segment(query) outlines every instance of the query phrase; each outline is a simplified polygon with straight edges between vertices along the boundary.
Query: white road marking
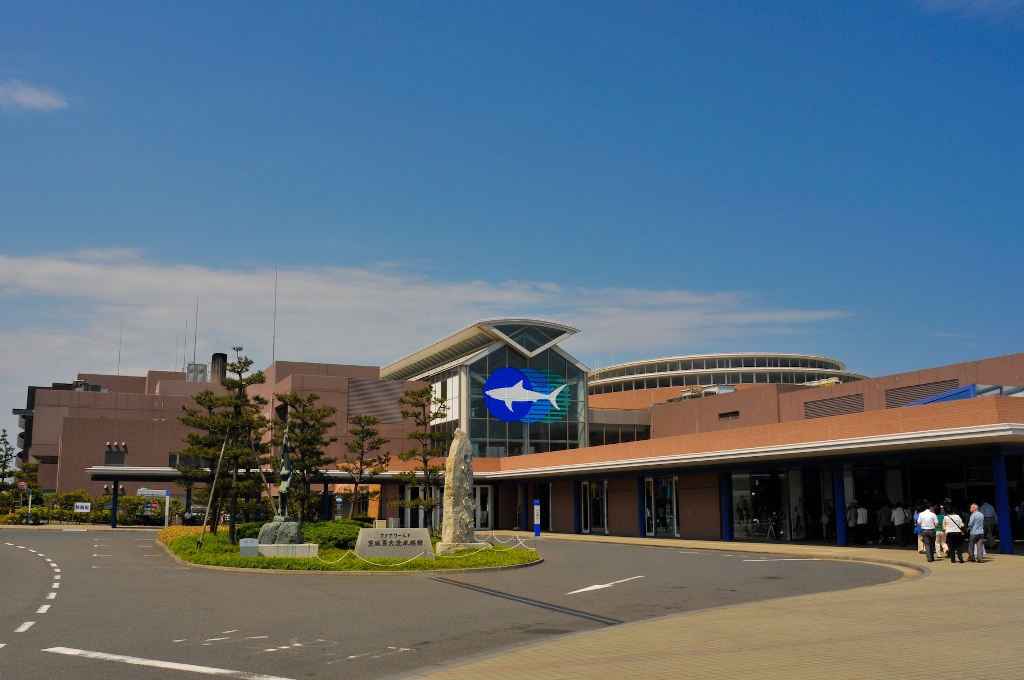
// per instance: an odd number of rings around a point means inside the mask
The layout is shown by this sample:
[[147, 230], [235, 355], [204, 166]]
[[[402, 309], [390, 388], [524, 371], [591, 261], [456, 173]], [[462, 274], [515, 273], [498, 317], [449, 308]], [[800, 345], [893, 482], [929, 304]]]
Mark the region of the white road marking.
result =
[[771, 559], [764, 558], [760, 559], [746, 559], [742, 561], [747, 562], [767, 562], [790, 561], [818, 561], [818, 558], [781, 558]]
[[46, 604], [48, 605], [43, 605], [38, 608], [36, 612], [38, 614], [42, 614], [47, 612], [51, 605]]
[[208, 642], [226, 640], [231, 638], [228, 637], [216, 637], [218, 638], [213, 638], [207, 639], [204, 641]]
[[29, 552], [33, 553], [37, 553], [37, 551], [32, 549], [29, 549]]
[[6, 646], [6, 643], [0, 643], [0, 648], [2, 648]]
[[7, 542], [4, 543], [9, 546], [13, 546], [14, 544]]
[[642, 575], [628, 578], [603, 584], [599, 584], [566, 593], [568, 595], [597, 590], [611, 587], [617, 584], [637, 579], [644, 578]]
[[53, 576], [54, 580], [59, 580], [62, 578], [61, 574], [56, 574]]
[[67, 528], [66, 528], [62, 530], [64, 531], [71, 532], [86, 532], [87, 530], [88, 529]]
[[59, 588], [61, 584], [59, 583], [53, 583], [52, 586], [53, 589]]
[[266, 639], [270, 636], [264, 635], [260, 636], [255, 636], [247, 637], [244, 639]]
[[79, 657], [144, 666], [235, 678], [242, 680], [292, 680], [286, 678], [242, 671], [149, 659], [62, 647], [45, 648], [41, 651]]
[[61, 570], [60, 569], [55, 567], [53, 570], [56, 573], [60, 573]]
[[47, 594], [46, 599], [52, 600], [56, 598], [56, 593], [51, 591]]
[[29, 621], [24, 623], [20, 626], [13, 632], [17, 633], [21, 633], [25, 632], [36, 623], [33, 621]]
[[238, 629], [232, 629], [234, 630], [223, 631], [221, 634], [223, 635], [232, 633], [237, 632], [239, 632]]
[[95, 554], [91, 555], [94, 557], [111, 557], [111, 555]]
[[172, 640], [172, 642], [177, 643], [182, 642], [188, 640], [186, 639], [175, 639], [177, 640]]
[[134, 541], [149, 541], [153, 539], [143, 538], [145, 539], [131, 539]]
[[25, 546], [15, 546], [20, 549], [25, 549]]

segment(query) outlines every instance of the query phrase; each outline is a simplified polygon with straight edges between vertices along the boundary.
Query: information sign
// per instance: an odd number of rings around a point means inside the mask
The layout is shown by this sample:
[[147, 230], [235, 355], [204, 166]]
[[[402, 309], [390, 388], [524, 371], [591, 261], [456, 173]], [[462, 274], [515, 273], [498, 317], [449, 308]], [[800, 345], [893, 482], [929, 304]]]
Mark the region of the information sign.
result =
[[75, 502], [73, 512], [78, 513], [87, 513], [91, 512], [91, 502]]
[[539, 499], [534, 499], [534, 511], [533, 515], [534, 533], [535, 537], [540, 536], [541, 520], [541, 508]]

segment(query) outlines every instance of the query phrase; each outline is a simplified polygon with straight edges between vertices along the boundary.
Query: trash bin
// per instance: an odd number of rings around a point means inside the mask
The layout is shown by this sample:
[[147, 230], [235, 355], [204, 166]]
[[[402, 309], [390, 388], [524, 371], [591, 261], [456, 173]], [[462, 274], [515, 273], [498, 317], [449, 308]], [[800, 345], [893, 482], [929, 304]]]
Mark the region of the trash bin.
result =
[[240, 556], [244, 557], [249, 556], [259, 556], [258, 540], [253, 538], [244, 538], [239, 540], [240, 550]]

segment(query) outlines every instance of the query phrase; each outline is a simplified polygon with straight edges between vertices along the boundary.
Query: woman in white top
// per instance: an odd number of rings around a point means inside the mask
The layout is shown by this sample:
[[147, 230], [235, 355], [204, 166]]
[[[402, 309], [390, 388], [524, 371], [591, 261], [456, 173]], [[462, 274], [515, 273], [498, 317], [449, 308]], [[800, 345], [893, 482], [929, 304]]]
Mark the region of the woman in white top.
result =
[[955, 563], [958, 556], [959, 562], [963, 564], [964, 525], [962, 520], [957, 513], [955, 508], [951, 506], [946, 509], [943, 525], [948, 554], [951, 563]]

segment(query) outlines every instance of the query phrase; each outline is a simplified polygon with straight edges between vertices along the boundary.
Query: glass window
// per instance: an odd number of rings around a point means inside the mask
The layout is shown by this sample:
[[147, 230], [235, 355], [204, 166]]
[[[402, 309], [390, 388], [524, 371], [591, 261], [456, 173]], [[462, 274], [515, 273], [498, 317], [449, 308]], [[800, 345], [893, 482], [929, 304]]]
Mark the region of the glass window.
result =
[[625, 375], [628, 376], [634, 375], [635, 369], [635, 367], [628, 367], [624, 369], [625, 371]]
[[478, 439], [483, 440], [487, 440], [487, 419], [480, 419], [474, 418], [470, 420], [470, 438], [474, 440]]
[[767, 367], [768, 361], [766, 357], [757, 357], [755, 363], [757, 367]]
[[659, 377], [658, 380], [658, 387], [671, 387], [671, 382], [669, 377]]
[[671, 387], [680, 387], [684, 385], [684, 376], [679, 375], [671, 377]]
[[666, 372], [670, 369], [668, 369], [668, 364], [666, 363], [658, 363], [656, 366], [656, 372], [661, 373]]
[[689, 361], [680, 362], [680, 370], [687, 371], [694, 369], [693, 363], [695, 362]]
[[768, 374], [766, 373], [760, 372], [755, 374], [755, 379], [756, 383], [768, 383]]
[[721, 373], [713, 374], [713, 380], [712, 384], [719, 385], [729, 384], [727, 382], [726, 374]]
[[687, 375], [684, 379], [684, 386], [694, 386], [698, 385], [699, 376], [695, 375]]
[[705, 360], [692, 360], [692, 370], [705, 370]]
[[782, 381], [781, 374], [776, 372], [768, 373], [768, 379], [769, 383], [781, 383]]
[[615, 444], [620, 443], [618, 427], [617, 425], [605, 425], [604, 430], [605, 444]]
[[751, 367], [755, 367], [755, 357], [743, 357], [743, 367], [746, 368]]
[[612, 386], [612, 391], [615, 392], [621, 392], [623, 389], [623, 384], [621, 383], [614, 383]]
[[680, 370], [679, 365], [681, 364], [678, 362], [669, 362], [668, 366], [668, 370], [671, 371], [676, 371]]
[[620, 441], [623, 443], [636, 441], [635, 430], [635, 426], [631, 425], [619, 425], [620, 437]]
[[741, 377], [743, 383], [754, 383], [754, 373], [743, 373]]
[[713, 381], [713, 376], [710, 374], [700, 374], [698, 377], [700, 385], [710, 385], [714, 384]]
[[652, 389], [658, 387], [658, 378], [650, 378], [645, 381], [645, 387], [648, 389]]

